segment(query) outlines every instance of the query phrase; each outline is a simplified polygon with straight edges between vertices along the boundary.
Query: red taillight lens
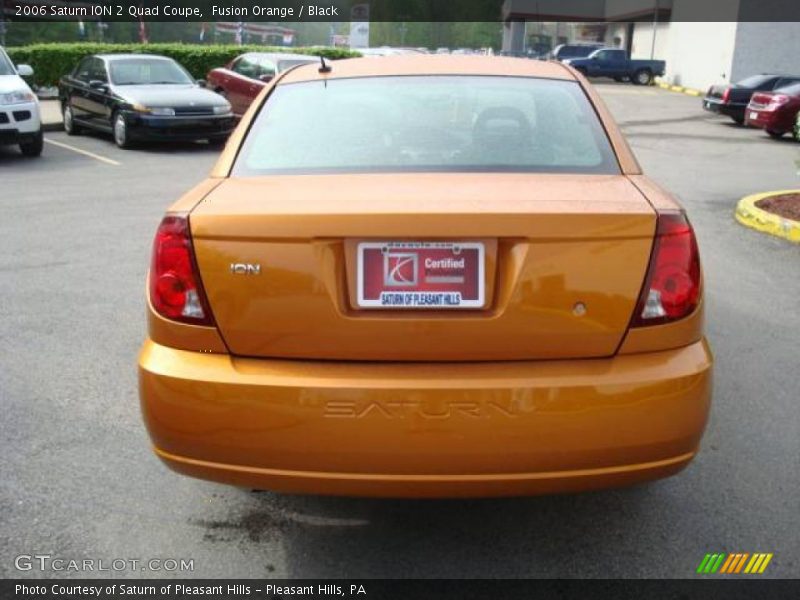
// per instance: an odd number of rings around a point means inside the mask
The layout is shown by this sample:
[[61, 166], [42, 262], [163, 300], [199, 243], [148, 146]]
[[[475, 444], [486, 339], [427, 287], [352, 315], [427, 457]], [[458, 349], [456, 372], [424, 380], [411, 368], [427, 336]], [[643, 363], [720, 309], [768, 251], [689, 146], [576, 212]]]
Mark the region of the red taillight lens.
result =
[[180, 215], [167, 215], [163, 219], [156, 233], [153, 248], [149, 280], [150, 302], [157, 313], [168, 319], [199, 325], [212, 325], [213, 321], [197, 271], [187, 217]]
[[778, 94], [771, 97], [769, 104], [774, 107], [779, 107], [789, 102], [791, 97], [782, 94]]
[[645, 326], [659, 324], [684, 318], [694, 312], [700, 297], [701, 274], [698, 248], [693, 230], [684, 213], [680, 212], [664, 213], [658, 215], [657, 229], [648, 272], [631, 326]]
[[721, 101], [726, 104], [728, 103], [730, 98], [731, 88], [729, 87], [724, 90]]

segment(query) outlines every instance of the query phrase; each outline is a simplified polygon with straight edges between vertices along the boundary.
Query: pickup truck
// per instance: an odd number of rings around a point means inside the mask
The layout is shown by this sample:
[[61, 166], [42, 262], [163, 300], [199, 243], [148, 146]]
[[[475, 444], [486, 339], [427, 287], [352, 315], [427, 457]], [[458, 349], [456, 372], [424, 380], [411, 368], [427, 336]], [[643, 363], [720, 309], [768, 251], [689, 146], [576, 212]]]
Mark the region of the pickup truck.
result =
[[607, 77], [622, 81], [627, 78], [633, 83], [639, 85], [647, 85], [651, 84], [655, 76], [662, 76], [665, 71], [665, 62], [660, 60], [631, 60], [625, 50], [610, 48], [603, 48], [594, 51], [586, 58], [567, 59], [563, 61], [585, 75], [591, 77]]

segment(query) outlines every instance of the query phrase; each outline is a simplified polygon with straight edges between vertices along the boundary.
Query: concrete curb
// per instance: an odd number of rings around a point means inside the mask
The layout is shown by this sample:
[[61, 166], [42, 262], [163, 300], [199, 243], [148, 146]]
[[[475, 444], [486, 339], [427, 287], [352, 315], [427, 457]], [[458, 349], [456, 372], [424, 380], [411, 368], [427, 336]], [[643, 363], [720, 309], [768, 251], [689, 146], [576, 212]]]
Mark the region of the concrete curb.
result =
[[660, 88], [696, 97], [702, 96], [703, 92], [699, 90], [676, 85], [672, 85], [666, 82], [656, 79], [656, 85]]
[[739, 201], [735, 213], [736, 220], [743, 225], [752, 229], [779, 237], [794, 243], [800, 243], [800, 222], [784, 218], [759, 208], [754, 204], [760, 200], [772, 196], [790, 193], [800, 193], [800, 190], [785, 190], [781, 191], [773, 191], [746, 196]]

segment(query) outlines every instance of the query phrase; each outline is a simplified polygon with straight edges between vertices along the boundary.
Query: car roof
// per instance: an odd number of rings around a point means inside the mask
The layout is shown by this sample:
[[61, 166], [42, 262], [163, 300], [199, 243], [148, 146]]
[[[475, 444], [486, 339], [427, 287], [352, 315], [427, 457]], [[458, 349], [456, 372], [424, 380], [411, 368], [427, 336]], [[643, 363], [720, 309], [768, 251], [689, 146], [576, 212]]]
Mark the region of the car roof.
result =
[[146, 58], [150, 59], [173, 60], [169, 57], [160, 55], [139, 53], [107, 53], [103, 54], [97, 54], [93, 56], [106, 60], [129, 59]]
[[331, 68], [330, 72], [320, 74], [318, 66], [313, 64], [300, 66], [288, 71], [278, 84], [334, 78], [373, 77], [384, 76], [467, 75], [485, 75], [542, 78], [565, 80], [575, 80], [573, 73], [561, 63], [518, 58], [492, 56], [448, 55], [420, 55], [387, 56], [378, 60], [367, 58], [357, 58], [326, 62]]
[[237, 58], [254, 56], [263, 57], [273, 60], [307, 60], [310, 62], [318, 62], [319, 58], [313, 55], [294, 53], [256, 52], [248, 52], [241, 55]]

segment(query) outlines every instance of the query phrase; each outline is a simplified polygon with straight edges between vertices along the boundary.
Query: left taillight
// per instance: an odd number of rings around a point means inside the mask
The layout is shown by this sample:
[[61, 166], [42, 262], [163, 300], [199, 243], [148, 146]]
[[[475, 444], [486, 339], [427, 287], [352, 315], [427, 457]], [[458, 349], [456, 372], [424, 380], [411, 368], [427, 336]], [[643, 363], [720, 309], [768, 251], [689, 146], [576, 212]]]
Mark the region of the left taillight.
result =
[[646, 279], [639, 299], [631, 326], [638, 327], [660, 324], [678, 320], [689, 316], [696, 308], [700, 300], [701, 276], [699, 253], [694, 231], [684, 212], [662, 212], [658, 214], [657, 229]]
[[154, 239], [149, 278], [149, 292], [151, 305], [158, 314], [168, 319], [196, 325], [213, 325], [213, 320], [199, 275], [193, 249], [187, 215], [170, 214], [165, 216], [159, 226]]

